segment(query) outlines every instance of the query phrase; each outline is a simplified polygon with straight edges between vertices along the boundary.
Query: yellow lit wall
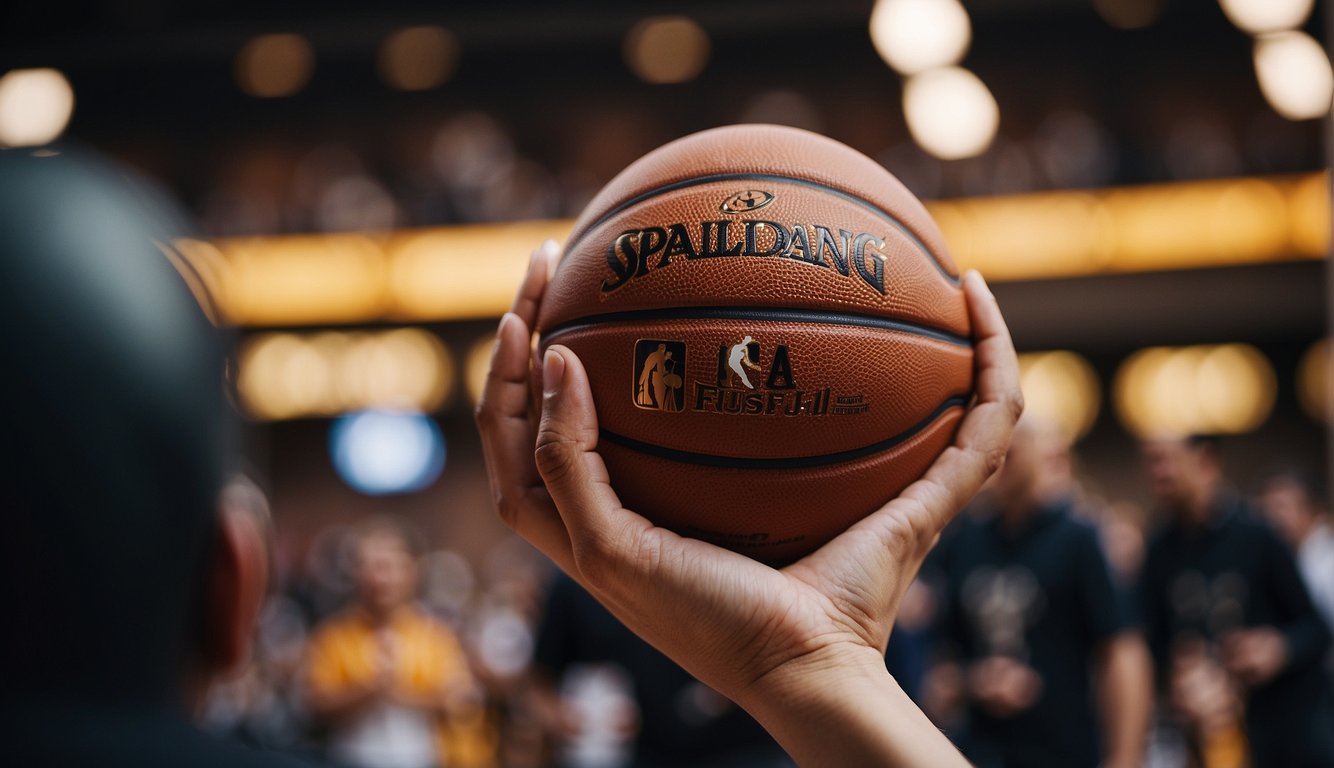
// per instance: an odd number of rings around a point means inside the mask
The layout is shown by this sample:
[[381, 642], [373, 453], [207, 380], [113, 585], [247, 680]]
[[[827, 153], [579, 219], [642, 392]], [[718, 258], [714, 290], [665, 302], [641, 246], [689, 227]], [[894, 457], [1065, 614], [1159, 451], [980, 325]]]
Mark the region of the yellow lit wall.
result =
[[[1329, 248], [1329, 177], [1322, 173], [1291, 177], [1251, 178], [940, 201], [927, 204], [962, 268], [975, 267], [993, 281], [1045, 279], [1115, 273], [1199, 268], [1323, 258]], [[176, 244], [212, 289], [224, 320], [236, 325], [260, 327], [474, 319], [498, 316], [507, 307], [531, 250], [545, 238], [564, 241], [573, 222], [562, 220], [413, 229], [380, 234], [325, 234], [223, 239], [215, 242], [185, 241]]]

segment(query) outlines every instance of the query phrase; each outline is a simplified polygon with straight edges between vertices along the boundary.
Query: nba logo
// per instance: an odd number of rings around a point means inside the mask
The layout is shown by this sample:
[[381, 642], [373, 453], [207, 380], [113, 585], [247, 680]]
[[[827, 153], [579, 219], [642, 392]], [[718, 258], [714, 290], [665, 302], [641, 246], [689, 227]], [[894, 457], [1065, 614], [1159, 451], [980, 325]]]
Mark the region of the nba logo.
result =
[[632, 389], [635, 406], [642, 409], [664, 411], [684, 411], [684, 392], [682, 375], [686, 364], [686, 347], [684, 342], [664, 340], [638, 340], [635, 346]]

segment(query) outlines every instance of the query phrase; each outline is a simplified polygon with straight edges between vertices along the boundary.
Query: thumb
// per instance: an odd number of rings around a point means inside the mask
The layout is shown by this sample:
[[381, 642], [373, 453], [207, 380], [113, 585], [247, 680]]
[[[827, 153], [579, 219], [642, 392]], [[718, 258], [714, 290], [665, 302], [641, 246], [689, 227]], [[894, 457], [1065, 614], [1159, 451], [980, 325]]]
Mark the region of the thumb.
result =
[[540, 473], [555, 498], [557, 489], [571, 489], [587, 481], [585, 455], [595, 450], [598, 436], [597, 418], [586, 376], [579, 359], [568, 349], [562, 346], [553, 346], [545, 352], [542, 367], [542, 408], [536, 444], [536, 462]]
[[626, 547], [627, 522], [636, 517], [625, 512], [611, 487], [606, 467], [596, 450], [598, 437], [597, 417], [586, 371], [572, 351], [562, 346], [553, 346], [545, 352], [543, 367], [543, 404], [535, 451], [535, 463], [567, 528], [575, 560], [583, 576], [590, 581], [598, 581], [595, 573], [619, 559], [617, 554]]

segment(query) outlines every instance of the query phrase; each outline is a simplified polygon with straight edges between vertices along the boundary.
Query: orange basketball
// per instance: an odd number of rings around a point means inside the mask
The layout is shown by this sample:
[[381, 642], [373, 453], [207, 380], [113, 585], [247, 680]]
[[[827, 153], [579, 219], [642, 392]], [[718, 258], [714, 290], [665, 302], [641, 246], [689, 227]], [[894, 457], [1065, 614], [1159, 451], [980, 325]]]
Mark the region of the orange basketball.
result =
[[823, 544], [916, 481], [951, 441], [973, 388], [973, 355], [968, 317], [956, 267], [926, 209], [898, 180], [871, 159], [831, 139], [792, 128], [748, 124], [709, 130], [669, 143], [633, 163], [601, 190], [576, 223], [542, 307], [538, 325], [542, 345], [563, 344], [578, 354], [589, 375], [601, 431], [598, 447], [622, 502], [660, 525], [775, 564], [793, 561]]

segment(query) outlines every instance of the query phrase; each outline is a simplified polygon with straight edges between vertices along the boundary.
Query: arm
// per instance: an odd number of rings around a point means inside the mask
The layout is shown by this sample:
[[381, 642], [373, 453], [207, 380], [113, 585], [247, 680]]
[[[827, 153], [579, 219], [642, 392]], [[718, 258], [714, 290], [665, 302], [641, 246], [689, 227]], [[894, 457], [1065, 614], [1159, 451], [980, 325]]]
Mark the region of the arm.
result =
[[1145, 739], [1150, 720], [1152, 696], [1151, 664], [1147, 648], [1142, 638], [1137, 633], [1126, 631], [1113, 636], [1100, 649], [1098, 663], [1098, 687], [1107, 753], [1103, 765], [1109, 768], [1129, 768], [1140, 765], [1145, 749]]
[[748, 709], [802, 765], [965, 765], [963, 758], [906, 697], [883, 668], [883, 650], [902, 595], [942, 529], [1001, 463], [1022, 404], [1014, 349], [994, 298], [976, 273], [965, 276], [964, 287], [975, 337], [977, 400], [962, 421], [954, 442], [916, 484], [813, 554], [781, 570], [658, 527], [621, 505], [597, 453], [597, 420], [583, 364], [567, 349], [553, 345], [540, 365], [541, 401], [532, 398], [531, 331], [555, 251], [552, 243], [536, 254], [511, 312], [501, 320], [491, 371], [477, 413], [494, 498], [502, 518], [611, 610], [626, 625], [708, 685]]
[[1246, 685], [1254, 687], [1263, 685], [1292, 667], [1317, 663], [1330, 643], [1329, 630], [1317, 613], [1290, 551], [1273, 533], [1265, 529], [1261, 541], [1265, 554], [1265, 596], [1274, 608], [1275, 621], [1273, 626], [1261, 626], [1235, 630], [1223, 638], [1223, 661], [1229, 672]]

